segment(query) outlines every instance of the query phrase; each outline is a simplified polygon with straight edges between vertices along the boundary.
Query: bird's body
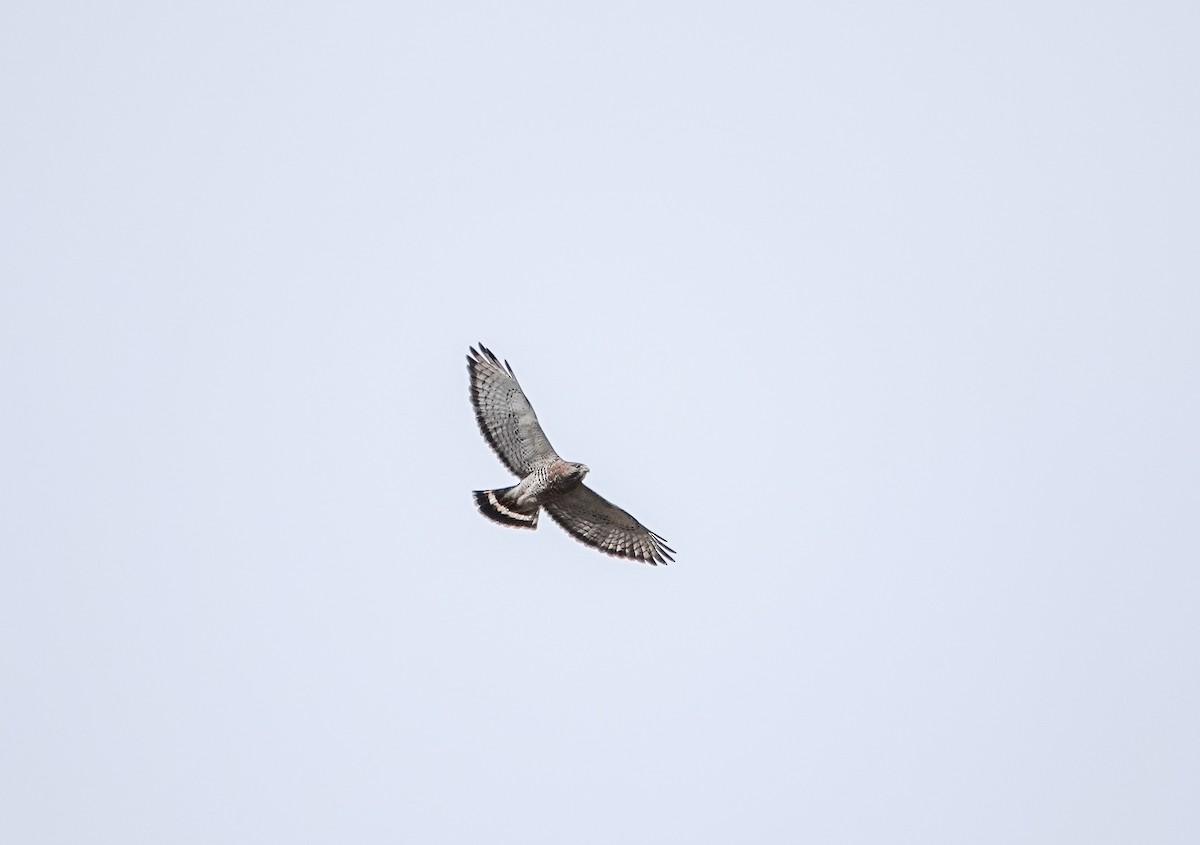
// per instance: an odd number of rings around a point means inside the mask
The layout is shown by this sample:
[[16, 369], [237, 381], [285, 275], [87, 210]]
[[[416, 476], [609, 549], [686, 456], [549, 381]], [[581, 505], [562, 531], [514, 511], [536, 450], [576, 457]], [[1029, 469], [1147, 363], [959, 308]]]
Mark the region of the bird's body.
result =
[[471, 398], [481, 432], [506, 467], [521, 481], [509, 488], [474, 491], [475, 502], [482, 514], [503, 525], [536, 529], [539, 513], [543, 506], [554, 520], [576, 539], [605, 553], [654, 564], [671, 562], [673, 551], [661, 537], [645, 528], [629, 514], [608, 502], [582, 483], [589, 470], [586, 465], [563, 460], [550, 445], [510, 366], [481, 344], [478, 352], [472, 347], [468, 358]]
[[475, 495], [477, 504], [485, 515], [503, 524], [523, 527], [536, 528], [539, 509], [580, 484], [588, 471], [587, 467], [581, 464], [575, 464], [556, 458], [553, 462], [541, 465], [523, 479], [519, 484], [504, 489], [476, 491]]

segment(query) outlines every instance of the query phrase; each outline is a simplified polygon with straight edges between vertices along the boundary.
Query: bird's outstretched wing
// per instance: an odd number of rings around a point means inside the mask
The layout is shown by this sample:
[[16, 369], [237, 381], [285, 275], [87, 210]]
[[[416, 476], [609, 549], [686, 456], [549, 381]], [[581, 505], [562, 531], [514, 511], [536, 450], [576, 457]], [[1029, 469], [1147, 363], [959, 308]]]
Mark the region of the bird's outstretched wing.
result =
[[559, 457], [543, 432], [531, 405], [525, 396], [508, 362], [503, 363], [488, 349], [479, 343], [479, 352], [473, 346], [467, 358], [470, 381], [470, 396], [479, 427], [484, 437], [500, 459], [513, 474], [522, 479], [538, 467]]
[[672, 561], [674, 552], [662, 537], [649, 530], [628, 513], [609, 502], [586, 486], [582, 484], [544, 504], [548, 513], [564, 530], [583, 543], [610, 555], [631, 559], [655, 565]]

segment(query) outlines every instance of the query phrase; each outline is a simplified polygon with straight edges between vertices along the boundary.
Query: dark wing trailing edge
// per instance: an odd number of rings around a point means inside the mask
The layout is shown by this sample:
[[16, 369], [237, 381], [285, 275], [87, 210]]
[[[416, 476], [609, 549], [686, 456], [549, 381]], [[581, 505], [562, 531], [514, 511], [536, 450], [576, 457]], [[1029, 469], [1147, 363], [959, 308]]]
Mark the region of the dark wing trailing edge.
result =
[[520, 479], [528, 475], [538, 466], [558, 457], [541, 428], [534, 411], [507, 362], [503, 363], [488, 349], [480, 343], [478, 352], [472, 346], [467, 358], [470, 381], [470, 397], [481, 433], [506, 467]]
[[586, 486], [581, 484], [544, 505], [552, 519], [579, 541], [610, 555], [658, 565], [674, 561], [674, 550], [667, 545], [665, 539], [649, 530], [628, 513], [609, 502]]

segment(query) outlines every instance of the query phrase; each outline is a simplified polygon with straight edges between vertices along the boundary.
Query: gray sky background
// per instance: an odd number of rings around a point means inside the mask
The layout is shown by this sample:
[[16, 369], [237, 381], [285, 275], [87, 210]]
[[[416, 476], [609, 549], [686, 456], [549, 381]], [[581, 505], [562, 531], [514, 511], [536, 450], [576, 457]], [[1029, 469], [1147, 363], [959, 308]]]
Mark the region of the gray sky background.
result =
[[[427, 842], [1193, 843], [1200, 840], [1200, 521], [1200, 13], [1194, 3], [443, 3], [6, 3], [0, 15], [0, 554], [0, 840], [13, 843]], [[512, 483], [477, 432], [468, 403], [464, 353], [480, 339], [512, 363], [559, 452], [593, 467], [588, 483], [670, 540], [679, 562], [659, 569], [603, 558], [545, 521], [536, 534], [502, 529], [473, 511], [469, 490]]]

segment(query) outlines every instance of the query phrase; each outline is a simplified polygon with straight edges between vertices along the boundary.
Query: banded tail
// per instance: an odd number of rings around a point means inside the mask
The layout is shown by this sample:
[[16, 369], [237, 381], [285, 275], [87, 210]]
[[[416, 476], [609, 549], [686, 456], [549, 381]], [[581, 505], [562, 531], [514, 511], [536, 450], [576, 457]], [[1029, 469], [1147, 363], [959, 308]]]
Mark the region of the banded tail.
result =
[[540, 507], [536, 506], [531, 510], [520, 508], [508, 499], [515, 487], [516, 486], [501, 489], [474, 491], [473, 494], [477, 508], [484, 516], [506, 526], [536, 529]]

